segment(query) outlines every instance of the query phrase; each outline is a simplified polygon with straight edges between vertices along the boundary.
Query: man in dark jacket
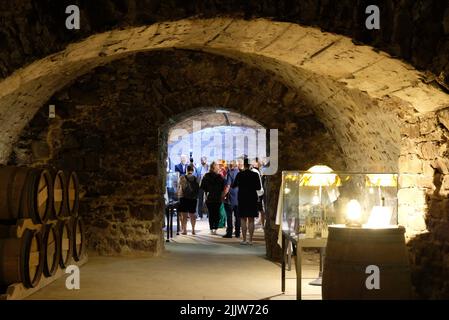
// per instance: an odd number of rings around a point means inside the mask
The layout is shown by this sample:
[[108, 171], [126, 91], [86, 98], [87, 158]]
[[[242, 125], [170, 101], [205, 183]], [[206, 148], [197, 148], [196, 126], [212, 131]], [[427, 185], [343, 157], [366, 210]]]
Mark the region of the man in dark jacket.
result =
[[179, 176], [183, 176], [186, 175], [187, 163], [187, 156], [185, 155], [181, 155], [180, 159], [180, 163], [176, 165], [175, 166], [175, 172], [179, 172]]
[[237, 165], [236, 161], [231, 161], [229, 167], [226, 177], [226, 181], [225, 192], [226, 194], [224, 202], [224, 206], [226, 211], [227, 219], [227, 225], [226, 234], [222, 237], [227, 238], [232, 238], [233, 226], [233, 213], [235, 220], [235, 237], [238, 238], [240, 237], [240, 230], [241, 226], [240, 219], [238, 212], [238, 188], [233, 188], [231, 187], [234, 182], [236, 177], [240, 170]]

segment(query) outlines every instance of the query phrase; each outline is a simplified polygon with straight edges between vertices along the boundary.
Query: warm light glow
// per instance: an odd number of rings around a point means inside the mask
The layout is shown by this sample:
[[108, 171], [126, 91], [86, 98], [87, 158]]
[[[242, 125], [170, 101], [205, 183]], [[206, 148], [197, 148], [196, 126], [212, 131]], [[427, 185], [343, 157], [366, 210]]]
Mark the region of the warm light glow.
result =
[[397, 185], [397, 175], [395, 174], [367, 174], [367, 180], [368, 178], [367, 184], [368, 186], [385, 187], [396, 187]]
[[339, 178], [336, 174], [332, 173], [334, 171], [330, 167], [322, 165], [316, 165], [307, 170], [310, 174], [308, 173], [303, 175], [300, 184], [302, 186], [319, 186], [323, 187], [328, 186], [339, 186], [340, 184]]
[[346, 215], [348, 222], [347, 224], [351, 226], [360, 226], [361, 224], [362, 209], [360, 204], [357, 200], [353, 199], [352, 198], [347, 205], [346, 211]]
[[284, 188], [284, 194], [289, 194], [291, 190], [289, 189], [291, 188], [286, 188], [288, 187]]
[[374, 206], [372, 210], [369, 218], [367, 223], [363, 227], [370, 228], [382, 228], [389, 227], [392, 215], [392, 208], [390, 207]]
[[312, 199], [312, 204], [315, 205], [319, 205], [321, 201], [320, 200], [320, 199], [318, 195], [314, 195]]
[[330, 173], [334, 171], [330, 168], [330, 167], [323, 165], [315, 165], [307, 170], [308, 172], [315, 173]]

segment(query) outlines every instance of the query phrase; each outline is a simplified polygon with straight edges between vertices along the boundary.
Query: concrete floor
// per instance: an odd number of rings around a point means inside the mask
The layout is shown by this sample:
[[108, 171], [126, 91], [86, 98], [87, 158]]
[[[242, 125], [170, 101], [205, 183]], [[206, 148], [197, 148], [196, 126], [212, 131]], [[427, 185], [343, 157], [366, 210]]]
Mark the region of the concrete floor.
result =
[[[166, 251], [159, 257], [103, 257], [90, 254], [88, 263], [80, 271], [81, 286], [80, 290], [66, 290], [65, 285], [65, 277], [61, 278], [29, 297], [28, 299], [162, 299], [176, 300], [181, 299], [215, 299], [219, 300], [236, 299], [295, 299], [295, 275], [293, 271], [287, 272], [287, 292], [282, 296], [280, 286], [280, 266], [266, 259], [262, 230], [256, 232], [254, 246], [242, 246], [239, 239], [224, 239], [219, 236], [208, 235], [207, 224], [204, 220], [198, 224], [198, 235], [177, 236], [174, 241], [166, 244]], [[318, 254], [308, 253], [306, 257], [303, 272], [303, 299], [321, 299], [321, 288], [307, 285], [310, 280], [315, 279], [318, 273]], [[224, 230], [218, 232], [223, 234]]]

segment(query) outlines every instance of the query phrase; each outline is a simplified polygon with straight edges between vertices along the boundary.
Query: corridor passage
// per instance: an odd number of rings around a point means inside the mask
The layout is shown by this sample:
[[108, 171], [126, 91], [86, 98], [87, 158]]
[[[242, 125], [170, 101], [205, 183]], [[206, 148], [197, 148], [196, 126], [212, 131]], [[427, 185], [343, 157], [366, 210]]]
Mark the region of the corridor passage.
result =
[[[166, 248], [161, 257], [136, 256], [130, 257], [107, 257], [90, 254], [88, 263], [80, 269], [81, 286], [80, 290], [66, 290], [65, 285], [65, 277], [61, 278], [28, 298], [31, 299], [173, 299], [177, 300], [210, 299], [224, 300], [233, 299], [295, 299], [295, 291], [294, 264], [291, 271], [287, 273], [287, 293], [281, 296], [280, 283], [280, 266], [265, 258], [265, 245], [263, 241], [263, 232], [260, 228], [256, 233], [253, 246], [241, 246], [238, 239], [224, 239], [219, 236], [208, 235], [207, 221], [198, 221], [197, 235], [191, 237], [190, 230], [188, 236], [178, 236], [171, 242], [166, 244]], [[303, 299], [321, 299], [321, 288], [306, 285], [318, 275], [318, 254], [306, 254], [303, 276]], [[218, 233], [225, 233], [222, 228]]]

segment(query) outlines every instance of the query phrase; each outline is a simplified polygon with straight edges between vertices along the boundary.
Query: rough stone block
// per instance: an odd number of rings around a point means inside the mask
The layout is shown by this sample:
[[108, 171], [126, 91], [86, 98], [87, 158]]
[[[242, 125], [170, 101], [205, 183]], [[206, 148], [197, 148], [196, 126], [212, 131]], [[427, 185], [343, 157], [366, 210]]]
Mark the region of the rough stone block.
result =
[[426, 176], [422, 174], [403, 174], [399, 175], [399, 184], [400, 188], [412, 188], [417, 187], [429, 189], [434, 189], [433, 178], [432, 176]]
[[32, 154], [34, 159], [38, 160], [41, 159], [45, 159], [49, 158], [50, 154], [50, 149], [47, 143], [43, 141], [34, 141], [31, 145]]
[[139, 220], [153, 221], [155, 216], [155, 209], [154, 205], [148, 205], [142, 204], [140, 205], [130, 205], [130, 211], [131, 217], [133, 217]]
[[437, 144], [432, 142], [426, 142], [422, 144], [421, 145], [421, 154], [422, 158], [428, 160], [432, 160], [438, 157], [439, 153], [439, 149]]
[[420, 137], [420, 130], [419, 123], [405, 123], [401, 125], [400, 129], [401, 135], [409, 139], [415, 139], [419, 137]]
[[437, 159], [431, 162], [431, 165], [434, 169], [443, 174], [449, 174], [449, 160], [445, 158], [439, 157]]
[[399, 159], [398, 163], [399, 171], [400, 173], [404, 173], [419, 174], [423, 172], [423, 160], [419, 159], [417, 155], [409, 154], [410, 155], [400, 156]]
[[398, 203], [401, 205], [406, 205], [417, 208], [421, 208], [426, 205], [426, 192], [424, 189], [414, 188], [410, 188], [406, 189], [400, 189], [398, 192]]
[[419, 233], [427, 231], [426, 221], [425, 220], [424, 215], [420, 215], [419, 214], [409, 217], [407, 224], [407, 227], [413, 231], [414, 232]]
[[449, 129], [449, 108], [442, 110], [437, 113], [438, 120], [448, 131]]
[[433, 117], [428, 117], [421, 120], [419, 124], [419, 129], [420, 135], [426, 135], [431, 133], [435, 131], [437, 126], [436, 123], [436, 119]]

